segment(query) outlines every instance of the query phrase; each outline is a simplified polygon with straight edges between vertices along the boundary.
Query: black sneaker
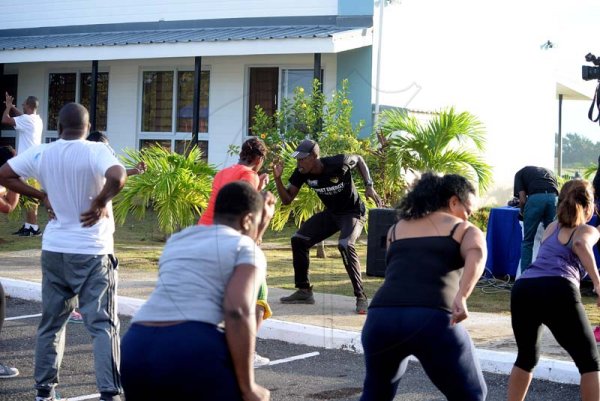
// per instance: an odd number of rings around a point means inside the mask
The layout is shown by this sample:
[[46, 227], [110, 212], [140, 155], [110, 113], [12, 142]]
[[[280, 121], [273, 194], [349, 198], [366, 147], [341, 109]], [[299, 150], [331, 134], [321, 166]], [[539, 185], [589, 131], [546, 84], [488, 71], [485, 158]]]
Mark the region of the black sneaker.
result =
[[280, 302], [284, 304], [314, 304], [315, 302], [313, 295], [312, 287], [307, 289], [299, 289], [295, 292], [289, 296], [280, 298]]
[[39, 228], [36, 230], [31, 227], [26, 229], [25, 230], [25, 231], [20, 234], [19, 235], [19, 236], [24, 237], [33, 237], [42, 235], [42, 233], [40, 229]]
[[12, 235], [19, 235], [19, 236], [21, 235], [29, 229], [25, 228], [25, 225], [24, 225], [17, 231], [12, 233]]
[[355, 312], [362, 315], [367, 314], [368, 306], [368, 301], [367, 297], [363, 295], [364, 296], [357, 297], [356, 300], [356, 305]]

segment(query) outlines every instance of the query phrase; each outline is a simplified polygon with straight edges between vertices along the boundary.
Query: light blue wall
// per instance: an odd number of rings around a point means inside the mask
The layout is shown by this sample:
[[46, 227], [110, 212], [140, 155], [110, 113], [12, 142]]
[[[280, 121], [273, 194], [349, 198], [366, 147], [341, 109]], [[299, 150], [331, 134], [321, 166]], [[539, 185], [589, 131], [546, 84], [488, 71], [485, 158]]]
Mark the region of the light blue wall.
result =
[[343, 80], [348, 78], [349, 84], [349, 98], [353, 104], [353, 123], [357, 124], [360, 120], [364, 120], [365, 126], [361, 132], [361, 136], [366, 136], [370, 134], [372, 129], [372, 46], [369, 46], [344, 52], [338, 54], [337, 67], [337, 85], [339, 89]]
[[338, 15], [373, 15], [374, 4], [373, 0], [338, 0]]

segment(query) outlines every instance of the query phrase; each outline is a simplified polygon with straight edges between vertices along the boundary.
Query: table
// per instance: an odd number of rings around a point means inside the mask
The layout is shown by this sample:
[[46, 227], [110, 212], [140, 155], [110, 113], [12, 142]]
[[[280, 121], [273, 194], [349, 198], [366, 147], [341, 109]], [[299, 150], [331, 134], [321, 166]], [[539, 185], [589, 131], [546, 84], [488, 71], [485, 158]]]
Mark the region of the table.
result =
[[519, 208], [505, 206], [491, 209], [489, 215], [486, 238], [488, 253], [486, 264], [486, 268], [490, 270], [492, 274], [497, 277], [503, 277], [508, 275], [514, 278], [520, 263], [522, 236], [523, 236], [521, 223], [518, 219], [519, 212]]
[[[514, 279], [517, 275], [520, 263], [522, 236], [523, 236], [522, 223], [518, 218], [519, 212], [519, 208], [505, 206], [503, 207], [491, 208], [488, 222], [486, 240], [488, 251], [488, 255], [486, 263], [486, 267], [494, 277], [504, 277], [507, 275]], [[533, 261], [535, 259], [543, 231], [543, 226], [541, 223], [534, 243], [533, 254]], [[600, 253], [597, 246], [594, 246], [594, 255], [598, 266], [600, 267]], [[595, 216], [587, 223], [594, 226], [598, 225], [598, 217]]]

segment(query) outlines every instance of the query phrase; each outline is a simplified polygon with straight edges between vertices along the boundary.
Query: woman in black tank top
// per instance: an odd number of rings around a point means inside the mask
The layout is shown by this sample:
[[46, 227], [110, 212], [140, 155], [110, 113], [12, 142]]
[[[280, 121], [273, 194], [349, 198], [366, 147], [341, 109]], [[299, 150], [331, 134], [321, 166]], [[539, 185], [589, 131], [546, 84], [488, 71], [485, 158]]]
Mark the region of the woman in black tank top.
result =
[[386, 274], [384, 283], [372, 300], [362, 336], [367, 372], [361, 401], [392, 400], [406, 367], [409, 356], [413, 355], [420, 361], [426, 373], [449, 401], [480, 401], [486, 399], [487, 389], [479, 364], [475, 357], [473, 344], [467, 332], [459, 323], [468, 317], [466, 301], [483, 272], [486, 256], [485, 238], [480, 230], [467, 221], [473, 209], [475, 201], [475, 188], [464, 177], [457, 175], [438, 176], [427, 172], [401, 202], [398, 209], [400, 220], [388, 231], [388, 249], [386, 257]]

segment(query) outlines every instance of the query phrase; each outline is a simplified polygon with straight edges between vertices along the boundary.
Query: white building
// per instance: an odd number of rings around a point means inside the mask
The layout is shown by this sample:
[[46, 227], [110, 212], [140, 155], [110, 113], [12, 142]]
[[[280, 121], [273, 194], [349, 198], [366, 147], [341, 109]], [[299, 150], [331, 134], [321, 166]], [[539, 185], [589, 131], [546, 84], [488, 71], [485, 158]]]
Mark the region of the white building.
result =
[[[355, 106], [355, 120], [371, 121], [372, 0], [305, 0], [301, 2], [289, 0], [133, 0], [124, 3], [116, 0], [67, 0], [63, 1], [41, 0], [34, 3], [14, 2], [3, 6], [4, 23], [0, 35], [0, 90], [17, 96], [17, 106], [30, 94], [40, 99], [39, 112], [45, 124], [43, 135], [45, 142], [56, 138], [57, 113], [63, 104], [74, 100], [90, 106], [93, 77], [97, 76], [96, 129], [105, 131], [114, 149], [139, 148], [155, 142], [180, 152], [192, 138], [195, 81], [199, 88], [197, 120], [199, 143], [211, 163], [221, 167], [237, 161], [228, 159], [227, 150], [230, 144], [240, 145], [249, 132], [249, 123], [255, 105], [260, 103], [267, 111], [276, 109], [281, 98], [290, 95], [294, 87], [300, 85], [309, 88], [316, 71], [321, 71], [324, 91], [329, 94], [347, 77], [350, 82], [350, 96]], [[0, 133], [0, 144], [15, 144], [14, 131], [4, 128]]]

